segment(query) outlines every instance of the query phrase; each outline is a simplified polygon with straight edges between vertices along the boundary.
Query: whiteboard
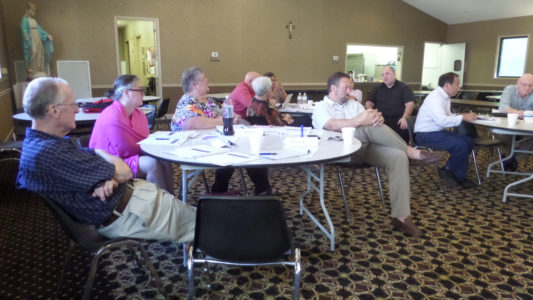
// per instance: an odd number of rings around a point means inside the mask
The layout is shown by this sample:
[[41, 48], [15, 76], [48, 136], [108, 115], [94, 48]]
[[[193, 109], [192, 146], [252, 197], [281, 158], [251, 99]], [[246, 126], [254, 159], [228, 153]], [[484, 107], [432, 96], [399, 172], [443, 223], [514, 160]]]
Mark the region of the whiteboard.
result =
[[72, 89], [74, 93], [75, 99], [82, 98], [91, 98], [92, 96], [89, 61], [57, 61], [57, 68], [58, 76], [66, 80]]

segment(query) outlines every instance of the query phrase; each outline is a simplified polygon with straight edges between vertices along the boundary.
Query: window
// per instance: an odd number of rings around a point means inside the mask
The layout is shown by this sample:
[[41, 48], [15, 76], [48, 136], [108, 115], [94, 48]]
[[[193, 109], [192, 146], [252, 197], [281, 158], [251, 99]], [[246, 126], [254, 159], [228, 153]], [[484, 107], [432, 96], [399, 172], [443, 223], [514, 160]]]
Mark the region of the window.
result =
[[497, 78], [504, 77], [520, 77], [524, 73], [526, 62], [528, 43], [528, 35], [521, 35], [519, 36], [508, 36], [499, 38], [499, 47], [497, 59], [497, 65], [496, 76]]

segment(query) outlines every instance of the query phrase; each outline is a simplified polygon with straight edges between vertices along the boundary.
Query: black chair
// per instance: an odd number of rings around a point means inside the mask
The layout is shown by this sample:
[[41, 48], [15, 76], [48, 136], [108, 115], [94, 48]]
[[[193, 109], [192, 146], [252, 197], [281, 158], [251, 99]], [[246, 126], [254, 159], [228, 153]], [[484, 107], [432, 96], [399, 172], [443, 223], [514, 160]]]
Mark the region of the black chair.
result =
[[[332, 164], [335, 166], [338, 176], [345, 208], [345, 218], [348, 223], [351, 219], [349, 205], [347, 200], [346, 195], [345, 187], [342, 173], [342, 169], [346, 169], [351, 171], [353, 170], [371, 168], [375, 168], [376, 178], [378, 185], [379, 193], [383, 208], [386, 209], [386, 207], [383, 190], [381, 178], [379, 168], [369, 165], [365, 163], [358, 163], [350, 161], [345, 162], [336, 162]], [[349, 179], [348, 182], [352, 182]]]
[[156, 120], [156, 109], [154, 105], [148, 104], [146, 104], [141, 107], [150, 108], [151, 110], [151, 112], [145, 115], [148, 121], [148, 128], [149, 128], [151, 132], [153, 128]]
[[159, 105], [159, 106], [156, 113], [155, 114], [154, 119], [155, 123], [155, 127], [158, 131], [159, 127], [159, 123], [163, 122], [167, 122], [166, 115], [167, 114], [170, 100], [169, 98], [165, 98], [167, 99], [163, 99]]
[[[419, 145], [415, 139], [414, 128], [416, 121], [416, 116], [411, 115], [413, 116], [411, 116], [407, 118], [408, 124], [408, 130], [410, 141], [411, 146], [416, 149], [418, 149], [430, 151], [434, 151], [433, 149], [423, 146]], [[441, 191], [444, 191], [444, 187], [441, 183], [440, 177], [438, 171], [438, 167], [437, 163], [433, 164], [436, 173], [437, 179], [438, 184]]]
[[0, 174], [3, 174], [0, 178], [0, 189], [8, 191], [12, 191], [16, 190], [16, 180], [19, 168], [19, 166], [21, 151], [15, 148], [11, 148], [7, 149], [0, 149]]
[[96, 230], [95, 226], [82, 224], [74, 220], [59, 206], [53, 201], [43, 196], [45, 202], [60, 224], [70, 238], [69, 247], [65, 259], [57, 290], [60, 291], [64, 275], [70, 262], [73, 249], [77, 243], [82, 248], [88, 251], [94, 255], [92, 260], [90, 269], [83, 295], [83, 299], [89, 299], [92, 287], [96, 274], [98, 263], [103, 254], [117, 248], [126, 247], [131, 250], [137, 260], [135, 249], [139, 251], [147, 267], [156, 283], [160, 293], [164, 294], [163, 286], [157, 273], [145, 249], [139, 242], [129, 239], [109, 239], [103, 236]]
[[88, 147], [91, 135], [82, 135], [77, 137], [77, 142], [80, 147]]
[[194, 299], [194, 283], [193, 272], [195, 263], [214, 263], [237, 266], [253, 266], [286, 265], [294, 267], [293, 299], [299, 299], [301, 273], [300, 250], [293, 247], [291, 235], [286, 223], [284, 211], [281, 202], [275, 197], [242, 197], [204, 196], [199, 199], [196, 218], [195, 238], [192, 244], [187, 245], [188, 255], [187, 263], [188, 269], [188, 284], [189, 290], [188, 299]]
[[250, 121], [251, 125], [269, 125], [269, 124], [264, 116], [255, 116], [251, 117], [248, 117], [249, 121]]
[[481, 148], [490, 148], [492, 156], [494, 147], [498, 148], [497, 149], [498, 157], [500, 161], [501, 170], [504, 171], [504, 164], [502, 160], [501, 148], [499, 147], [505, 145], [505, 142], [502, 140], [494, 137], [494, 135], [489, 131], [487, 136], [479, 136], [475, 125], [470, 123], [462, 122], [460, 126], [457, 129], [458, 133], [466, 135], [471, 137], [474, 141], [474, 147], [471, 152], [478, 182], [478, 186], [482, 184], [481, 175], [480, 177], [479, 168], [477, 160], [477, 151]]

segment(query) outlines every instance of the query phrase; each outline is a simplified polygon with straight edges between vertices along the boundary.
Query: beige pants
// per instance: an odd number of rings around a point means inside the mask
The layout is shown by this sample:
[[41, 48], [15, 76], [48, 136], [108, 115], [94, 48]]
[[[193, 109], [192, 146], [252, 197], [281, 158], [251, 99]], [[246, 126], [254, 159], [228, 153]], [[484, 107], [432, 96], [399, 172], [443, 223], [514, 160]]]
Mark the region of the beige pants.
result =
[[176, 241], [182, 243], [190, 242], [194, 239], [194, 234], [196, 211], [194, 207], [185, 204], [171, 194], [161, 189], [154, 184], [144, 180], [134, 179], [133, 193], [128, 204], [120, 217], [108, 226], [99, 228], [98, 231], [103, 235], [110, 238], [127, 237], [146, 239], [165, 240]]
[[404, 217], [410, 215], [410, 193], [409, 170], [409, 163], [407, 155], [407, 149], [408, 147], [402, 138], [386, 125], [376, 127], [372, 126], [361, 126], [356, 128], [355, 137], [361, 141], [362, 145], [361, 149], [354, 154], [351, 161], [362, 162], [384, 169], [388, 177], [390, 194], [391, 212], [391, 217]]

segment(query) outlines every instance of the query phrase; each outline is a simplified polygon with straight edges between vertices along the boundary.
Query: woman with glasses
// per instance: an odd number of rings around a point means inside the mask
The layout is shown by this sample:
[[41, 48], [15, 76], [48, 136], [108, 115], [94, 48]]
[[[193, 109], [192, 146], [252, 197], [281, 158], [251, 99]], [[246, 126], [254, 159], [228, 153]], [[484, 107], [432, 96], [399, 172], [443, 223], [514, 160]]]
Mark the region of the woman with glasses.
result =
[[120, 157], [128, 164], [135, 178], [142, 178], [148, 181], [156, 184], [160, 187], [173, 194], [174, 188], [172, 170], [170, 164], [158, 160], [152, 157], [141, 155], [140, 147], [137, 143], [147, 137], [150, 133], [146, 116], [138, 107], [143, 104], [143, 89], [137, 76], [133, 75], [122, 75], [115, 80], [113, 90], [108, 91], [106, 96], [114, 98], [113, 104], [105, 108], [96, 121], [92, 132], [89, 144], [90, 148], [102, 149], [113, 155]]

